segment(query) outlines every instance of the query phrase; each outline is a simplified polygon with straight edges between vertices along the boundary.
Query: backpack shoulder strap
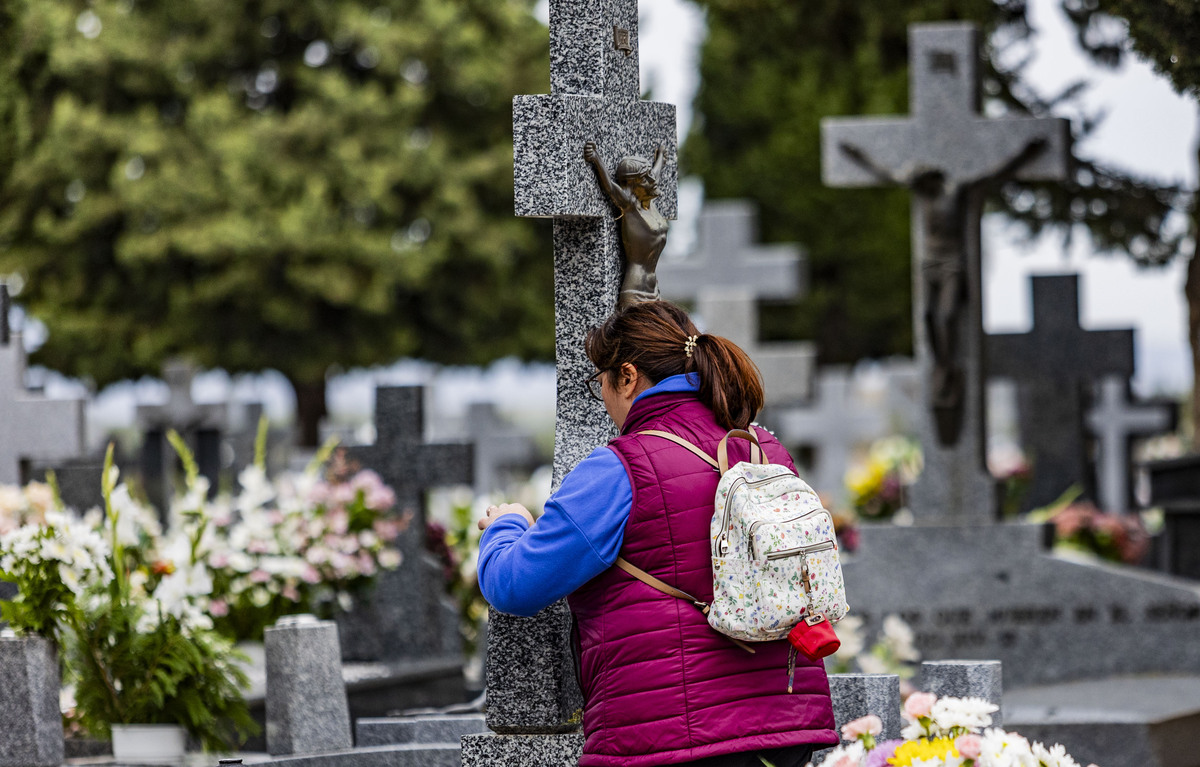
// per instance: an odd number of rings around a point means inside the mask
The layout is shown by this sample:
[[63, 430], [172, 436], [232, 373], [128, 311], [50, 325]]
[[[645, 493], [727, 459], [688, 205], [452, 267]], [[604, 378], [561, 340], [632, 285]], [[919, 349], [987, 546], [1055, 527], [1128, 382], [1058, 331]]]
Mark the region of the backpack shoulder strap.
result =
[[668, 440], [687, 449], [708, 463], [715, 468], [720, 468], [717, 460], [689, 441], [669, 432], [658, 430], [646, 430], [637, 432], [640, 435], [648, 435], [660, 437]]
[[[691, 603], [707, 615], [710, 609], [710, 605], [693, 597], [687, 593], [673, 587], [629, 562], [622, 557], [618, 557], [615, 563], [617, 567], [659, 591], [671, 596]], [[751, 654], [755, 654], [755, 649], [738, 639], [724, 635], [732, 642]]]

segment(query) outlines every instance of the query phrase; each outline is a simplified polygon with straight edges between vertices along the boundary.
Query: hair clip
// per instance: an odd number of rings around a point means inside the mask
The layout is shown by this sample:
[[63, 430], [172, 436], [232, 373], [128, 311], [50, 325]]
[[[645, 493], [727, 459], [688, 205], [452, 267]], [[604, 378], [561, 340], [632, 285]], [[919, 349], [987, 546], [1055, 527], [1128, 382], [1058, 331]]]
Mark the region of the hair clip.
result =
[[697, 335], [692, 335], [686, 339], [684, 346], [686, 357], [691, 359], [693, 351], [696, 347], [699, 336]]

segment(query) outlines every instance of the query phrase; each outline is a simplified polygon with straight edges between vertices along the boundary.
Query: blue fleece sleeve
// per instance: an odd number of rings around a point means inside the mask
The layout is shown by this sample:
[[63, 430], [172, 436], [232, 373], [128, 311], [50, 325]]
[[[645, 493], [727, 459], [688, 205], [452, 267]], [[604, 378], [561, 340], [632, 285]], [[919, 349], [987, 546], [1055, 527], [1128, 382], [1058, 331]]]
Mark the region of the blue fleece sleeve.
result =
[[478, 570], [478, 578], [483, 595], [491, 605], [502, 612], [529, 617], [567, 595], [611, 566], [617, 558], [632, 505], [632, 489], [623, 465], [615, 453], [607, 448], [598, 448], [565, 477], [559, 489], [545, 504], [543, 516], [531, 527], [517, 514], [502, 515], [485, 530], [481, 539]]

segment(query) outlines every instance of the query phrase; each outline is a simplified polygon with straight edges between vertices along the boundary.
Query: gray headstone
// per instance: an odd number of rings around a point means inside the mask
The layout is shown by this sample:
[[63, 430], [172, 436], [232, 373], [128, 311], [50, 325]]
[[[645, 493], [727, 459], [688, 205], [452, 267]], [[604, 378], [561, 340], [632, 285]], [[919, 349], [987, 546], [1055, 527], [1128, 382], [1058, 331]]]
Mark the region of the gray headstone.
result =
[[[907, 185], [923, 172], [939, 170], [948, 189], [960, 190], [964, 231], [952, 233], [959, 243], [966, 298], [953, 327], [958, 340], [957, 358], [963, 383], [962, 418], [955, 442], [946, 445], [939, 439], [934, 410], [926, 404], [918, 431], [924, 452], [925, 470], [910, 492], [910, 506], [919, 523], [960, 522], [986, 524], [995, 521], [998, 503], [995, 485], [986, 470], [984, 385], [985, 375], [982, 342], [980, 251], [980, 219], [987, 182], [996, 175], [1012, 175], [1025, 180], [1052, 180], [1066, 178], [1070, 127], [1065, 120], [1007, 116], [992, 119], [979, 114], [980, 94], [978, 31], [969, 23], [912, 24], [909, 34], [911, 117], [829, 118], [822, 122], [822, 164], [824, 181], [831, 186], [859, 187], [879, 185], [882, 180], [842, 151], [842, 144], [858, 147], [878, 170]], [[931, 377], [936, 362], [922, 312], [926, 304], [925, 271], [932, 263], [928, 244], [936, 240], [924, 222], [937, 216], [939, 208], [920, 195], [913, 195], [913, 294], [916, 356], [921, 367], [925, 404], [932, 401]], [[1037, 140], [1046, 142], [1044, 151], [1014, 169], [1010, 167]]]
[[987, 356], [991, 375], [1013, 379], [1017, 387], [1021, 441], [1032, 462], [1032, 480], [1024, 505], [1027, 510], [1054, 502], [1071, 484], [1081, 484], [1089, 497], [1095, 497], [1088, 465], [1084, 425], [1087, 391], [1103, 376], [1116, 376], [1127, 381], [1134, 373], [1134, 335], [1132, 330], [1086, 331], [1079, 326], [1078, 275], [1031, 276], [1033, 316], [1033, 328], [1029, 333], [988, 335]]
[[1163, 508], [1164, 526], [1159, 543], [1160, 556], [1159, 567], [1169, 573], [1200, 580], [1200, 456], [1193, 455], [1175, 459], [1156, 461], [1146, 464], [1150, 490], [1150, 505]]
[[810, 407], [772, 408], [759, 419], [764, 425], [776, 431], [777, 437], [794, 453], [812, 451], [813, 463], [803, 479], [831, 502], [839, 506], [845, 503], [847, 495], [844, 478], [855, 450], [889, 433], [889, 417], [883, 401], [873, 402], [862, 394], [850, 369], [844, 366], [830, 366], [821, 369], [817, 376], [816, 397]]
[[36, 462], [29, 473], [29, 480], [48, 481], [48, 473], [53, 471], [63, 503], [67, 507], [82, 512], [95, 508], [104, 508], [102, 488], [103, 466], [103, 459], [93, 459], [82, 458], [50, 463]]
[[376, 440], [373, 445], [349, 447], [348, 458], [376, 471], [396, 493], [398, 513], [408, 517], [408, 526], [395, 543], [403, 558], [399, 567], [380, 575], [369, 601], [338, 617], [344, 659], [370, 661], [462, 653], [457, 626], [457, 608], [446, 598], [441, 568], [426, 551], [425, 492], [431, 488], [472, 482], [473, 447], [465, 443], [426, 443], [422, 387], [378, 387], [376, 391], [375, 416]]
[[829, 676], [830, 691], [832, 699], [836, 732], [840, 733], [841, 728], [849, 722], [867, 715], [877, 715], [883, 723], [882, 733], [876, 740], [899, 738], [902, 726], [899, 676], [890, 674], [835, 674]]
[[497, 413], [495, 405], [489, 402], [477, 402], [469, 405], [466, 423], [468, 438], [474, 445], [474, 486], [477, 496], [504, 489], [506, 472], [516, 469], [533, 470], [537, 453], [533, 440], [529, 433], [508, 423]]
[[[25, 384], [26, 354], [19, 334], [10, 334], [7, 343], [0, 341], [0, 484], [22, 484], [30, 479], [28, 469], [32, 462], [56, 461], [74, 458], [81, 455], [84, 449], [84, 400], [51, 400], [37, 393], [27, 391]], [[1, 287], [0, 294], [7, 295]]]
[[307, 754], [347, 749], [352, 746], [350, 715], [342, 672], [337, 626], [333, 622], [320, 621], [309, 615], [285, 617], [264, 632], [267, 679], [266, 702], [266, 735], [268, 751], [273, 755]]
[[1132, 401], [1127, 380], [1117, 376], [1106, 376], [1099, 382], [1096, 400], [1086, 417], [1087, 428], [1097, 440], [1096, 480], [1098, 498], [1102, 509], [1112, 512], [1123, 513], [1129, 510], [1133, 501], [1131, 485], [1132, 463], [1131, 450], [1134, 439], [1173, 431], [1177, 423], [1178, 409], [1174, 403], [1163, 402], [1149, 403], [1136, 403]]
[[665, 260], [659, 264], [658, 275], [663, 298], [694, 302], [696, 318], [704, 331], [729, 338], [745, 350], [758, 366], [763, 376], [768, 402], [774, 405], [796, 402], [811, 397], [816, 355], [815, 344], [805, 342], [759, 343], [758, 300], [799, 298], [806, 289], [806, 258], [796, 244], [757, 245], [757, 213], [752, 202], [742, 200], [706, 202], [698, 223], [697, 251], [685, 259]]
[[[616, 432], [602, 407], [585, 393], [584, 382], [594, 369], [583, 351], [584, 334], [611, 314], [618, 296], [623, 261], [619, 225], [582, 153], [585, 141], [595, 140], [606, 162], [615, 163], [624, 155], [653, 156], [656, 146], [664, 146], [666, 163], [659, 184], [658, 208], [670, 220], [676, 216], [676, 125], [674, 105], [640, 101], [638, 18], [637, 0], [550, 0], [551, 95], [514, 97], [514, 186], [517, 216], [554, 217], [553, 236], [555, 287], [557, 383], [553, 486], [595, 447], [605, 444]], [[487, 724], [493, 731], [508, 733], [556, 733], [576, 728], [570, 719], [582, 705], [569, 648], [570, 616], [565, 602], [558, 602], [529, 620], [490, 611], [486, 675], [488, 694]], [[463, 739], [463, 765], [527, 764], [576, 764], [582, 742], [581, 736], [512, 735], [504, 737], [468, 736]], [[615, 29], [628, 33], [629, 50], [617, 50]]]
[[16, 637], [4, 631], [0, 636], [0, 733], [0, 765], [7, 767], [57, 767], [63, 763], [64, 751], [62, 718], [59, 708], [59, 670], [57, 654], [52, 643], [41, 637]]
[[854, 554], [842, 558], [848, 602], [868, 633], [878, 631], [886, 614], [898, 614], [914, 631], [916, 648], [926, 660], [1000, 660], [1004, 665], [1005, 686], [1014, 687], [1136, 673], [1200, 673], [1200, 584], [1132, 568], [1060, 558], [1043, 553], [1047, 529], [1037, 525], [1007, 524], [991, 526], [984, 534], [970, 526], [908, 528], [867, 524], [860, 529], [860, 545]]
[[[1001, 708], [1003, 700], [1002, 665], [1000, 661], [972, 661], [947, 660], [943, 661], [926, 661], [921, 664], [920, 689], [940, 697], [981, 698]], [[992, 715], [993, 726], [1003, 727], [1002, 709]]]
[[137, 406], [136, 420], [143, 439], [141, 460], [144, 488], [149, 499], [159, 510], [164, 519], [168, 505], [174, 493], [178, 471], [178, 457], [166, 437], [170, 430], [177, 431], [193, 452], [201, 474], [210, 482], [210, 494], [215, 495], [219, 487], [221, 463], [221, 443], [228, 419], [227, 405], [221, 404], [198, 404], [193, 400], [192, 387], [198, 368], [185, 361], [173, 358], [164, 365], [163, 376], [168, 386], [168, 400], [163, 404]]

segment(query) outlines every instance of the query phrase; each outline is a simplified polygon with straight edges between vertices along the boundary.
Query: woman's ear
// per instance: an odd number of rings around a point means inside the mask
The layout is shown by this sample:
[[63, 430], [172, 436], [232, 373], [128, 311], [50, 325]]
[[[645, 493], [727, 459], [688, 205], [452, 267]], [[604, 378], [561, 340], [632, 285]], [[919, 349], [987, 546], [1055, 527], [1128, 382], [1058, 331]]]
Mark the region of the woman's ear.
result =
[[636, 390], [639, 376], [636, 367], [631, 363], [626, 362], [621, 365], [617, 372], [615, 390], [624, 396], [631, 397]]

